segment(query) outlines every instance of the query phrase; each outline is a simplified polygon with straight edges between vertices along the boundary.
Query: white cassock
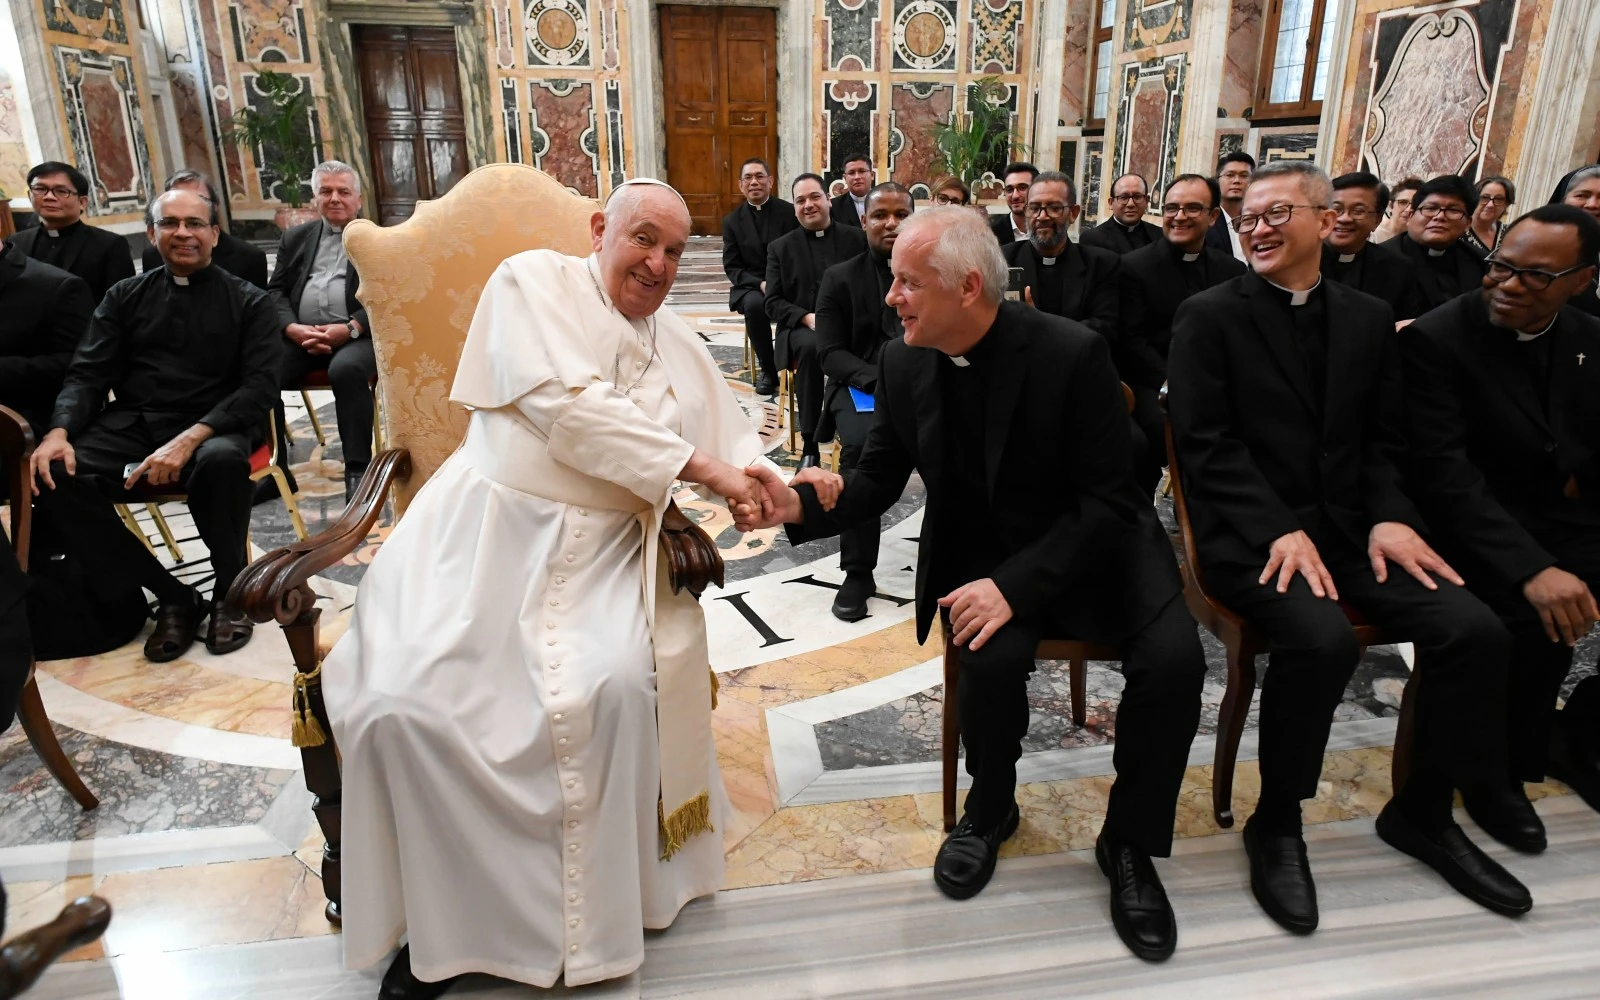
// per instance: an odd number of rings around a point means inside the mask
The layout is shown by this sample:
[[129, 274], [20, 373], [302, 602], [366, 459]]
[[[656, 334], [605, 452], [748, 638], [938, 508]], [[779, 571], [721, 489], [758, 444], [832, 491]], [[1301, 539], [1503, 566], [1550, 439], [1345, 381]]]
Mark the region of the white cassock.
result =
[[[361, 584], [351, 626], [323, 664], [323, 689], [343, 767], [343, 936], [347, 968], [380, 962], [407, 934], [414, 973], [427, 981], [478, 971], [546, 988], [563, 975], [570, 986], [626, 975], [643, 961], [643, 928], [666, 928], [686, 902], [720, 889], [725, 871], [720, 831], [728, 805], [710, 744], [710, 679], [700, 607], [686, 594], [668, 600], [659, 586], [656, 529], [677, 475], [696, 447], [738, 466], [760, 459], [760, 441], [700, 341], [677, 316], [664, 309], [649, 321], [629, 321], [609, 305], [589, 260], [536, 250], [507, 259], [488, 282], [473, 321], [451, 398], [474, 408], [463, 445], [430, 479], [384, 543]], [[669, 815], [697, 792], [701, 827], [665, 852], [657, 802]], [[693, 666], [668, 684], [667, 658]]]

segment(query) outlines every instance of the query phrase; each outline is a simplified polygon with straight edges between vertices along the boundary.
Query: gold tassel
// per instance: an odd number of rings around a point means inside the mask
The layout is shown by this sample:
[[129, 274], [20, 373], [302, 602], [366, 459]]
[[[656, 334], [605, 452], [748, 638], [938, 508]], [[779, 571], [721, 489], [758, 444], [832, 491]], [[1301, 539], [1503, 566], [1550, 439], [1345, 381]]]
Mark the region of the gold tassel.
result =
[[710, 819], [710, 805], [708, 792], [703, 792], [676, 809], [671, 817], [664, 817], [662, 804], [658, 798], [658, 823], [662, 840], [660, 860], [670, 860], [688, 839], [699, 834], [715, 831]]
[[720, 682], [714, 669], [710, 670], [711, 692], [711, 707], [714, 712], [718, 706], [718, 695], [720, 688]]
[[320, 663], [311, 673], [295, 673], [292, 701], [291, 743], [299, 749], [324, 745], [327, 741], [327, 736], [319, 721], [312, 712], [309, 692], [311, 684], [319, 679], [322, 667]]

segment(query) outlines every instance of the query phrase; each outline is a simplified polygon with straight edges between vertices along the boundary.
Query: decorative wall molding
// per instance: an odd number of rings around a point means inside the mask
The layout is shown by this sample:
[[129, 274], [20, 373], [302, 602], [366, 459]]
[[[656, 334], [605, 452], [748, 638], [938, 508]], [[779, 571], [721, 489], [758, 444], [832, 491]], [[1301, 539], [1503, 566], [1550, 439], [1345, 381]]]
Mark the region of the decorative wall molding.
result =
[[1527, 206], [1544, 200], [1568, 170], [1587, 161], [1593, 152], [1595, 109], [1600, 103], [1600, 4], [1592, 0], [1554, 0], [1529, 112], [1523, 128], [1523, 145], [1517, 163], [1508, 165], [1514, 169]]

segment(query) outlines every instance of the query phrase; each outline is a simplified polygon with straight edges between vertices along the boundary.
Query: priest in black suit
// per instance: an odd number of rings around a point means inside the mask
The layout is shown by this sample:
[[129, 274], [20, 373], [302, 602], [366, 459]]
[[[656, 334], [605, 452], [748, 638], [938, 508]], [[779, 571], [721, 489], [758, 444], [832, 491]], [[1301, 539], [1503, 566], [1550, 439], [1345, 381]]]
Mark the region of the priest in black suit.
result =
[[[878, 388], [880, 355], [885, 345], [904, 335], [898, 316], [885, 300], [893, 280], [888, 263], [901, 226], [914, 213], [913, 197], [904, 186], [887, 181], [868, 192], [865, 228], [867, 250], [830, 268], [824, 275], [816, 299], [816, 326], [819, 360], [828, 380], [823, 404], [833, 419], [840, 449], [840, 470], [855, 469], [874, 419], [874, 411], [858, 400], [858, 396], [873, 398]], [[831, 614], [850, 623], [868, 616], [867, 600], [877, 591], [874, 578], [881, 538], [877, 519], [863, 521], [840, 533], [840, 566], [846, 577], [832, 604]]]
[[1333, 226], [1331, 181], [1304, 161], [1279, 161], [1257, 169], [1237, 220], [1255, 270], [1187, 300], [1176, 317], [1170, 362], [1169, 402], [1178, 463], [1185, 485], [1198, 559], [1210, 592], [1264, 635], [1272, 652], [1262, 688], [1259, 732], [1261, 795], [1244, 831], [1254, 894], [1268, 915], [1293, 933], [1310, 934], [1318, 924], [1316, 893], [1301, 832], [1301, 801], [1316, 795], [1331, 723], [1360, 657], [1350, 611], [1415, 644], [1419, 691], [1412, 771], [1376, 821], [1379, 837], [1437, 870], [1456, 890], [1497, 913], [1519, 915], [1533, 905], [1526, 887], [1472, 843], [1451, 816], [1454, 789], [1468, 789], [1496, 812], [1516, 809], [1506, 787], [1504, 718], [1484, 711], [1486, 692], [1502, 691], [1512, 640], [1493, 612], [1463, 587], [1461, 579], [1418, 534], [1423, 523], [1400, 481], [1406, 446], [1399, 349], [1388, 304], [1320, 276], [1321, 244]]
[[792, 204], [771, 194], [773, 180], [770, 167], [762, 159], [752, 158], [741, 165], [740, 188], [746, 200], [725, 217], [722, 224], [722, 263], [730, 283], [729, 310], [744, 315], [746, 336], [755, 354], [760, 371], [753, 376], [754, 390], [759, 396], [771, 396], [776, 392], [778, 383], [772, 329], [765, 307], [767, 251], [773, 240], [799, 227]]
[[1168, 184], [1161, 207], [1164, 227], [1163, 239], [1121, 258], [1121, 332], [1115, 357], [1120, 375], [1136, 396], [1133, 418], [1146, 440], [1135, 470], [1136, 483], [1147, 496], [1153, 493], [1167, 461], [1164, 430], [1166, 415], [1159, 400], [1160, 390], [1167, 380], [1167, 364], [1174, 314], [1186, 298], [1244, 273], [1247, 268], [1228, 253], [1206, 245], [1206, 236], [1219, 211], [1220, 188], [1215, 179], [1195, 174], [1178, 175]]
[[1429, 179], [1416, 193], [1413, 211], [1407, 223], [1407, 232], [1390, 244], [1414, 264], [1424, 312], [1480, 287], [1484, 270], [1482, 259], [1460, 239], [1469, 225], [1479, 197], [1471, 184], [1458, 175], [1448, 174]]
[[1067, 233], [1075, 221], [1080, 210], [1072, 180], [1061, 172], [1049, 171], [1038, 174], [1030, 188], [1026, 209], [1028, 239], [1004, 245], [1001, 250], [1009, 266], [1023, 269], [1024, 300], [1045, 312], [1081, 322], [1103, 336], [1114, 347], [1120, 326], [1119, 289], [1120, 259], [1114, 252], [1073, 244]]
[[1110, 216], [1106, 221], [1081, 234], [1079, 243], [1083, 246], [1104, 249], [1119, 254], [1125, 254], [1160, 240], [1162, 228], [1144, 220], [1150, 209], [1148, 184], [1140, 174], [1129, 173], [1116, 178], [1112, 185], [1108, 201]]
[[[1571, 205], [1538, 207], [1514, 222], [1489, 260], [1484, 291], [1460, 297], [1416, 321], [1402, 336], [1416, 491], [1442, 551], [1464, 574], [1471, 589], [1499, 613], [1515, 639], [1504, 703], [1490, 691], [1485, 704], [1504, 704], [1509, 724], [1510, 777], [1514, 794], [1524, 799], [1521, 782], [1557, 776], [1600, 811], [1600, 676], [1580, 681], [1560, 713], [1554, 703], [1573, 662], [1573, 647], [1599, 616], [1595, 594], [1600, 591], [1600, 320], [1564, 305], [1576, 290], [1593, 281], [1600, 252], [1600, 222]], [[1525, 824], [1515, 826], [1466, 795], [1467, 810], [1489, 833], [1516, 849], [1537, 853], [1547, 844], [1542, 824], [1530, 807], [1521, 812]]]
[[1412, 320], [1424, 311], [1415, 268], [1409, 259], [1388, 247], [1371, 242], [1371, 238], [1388, 205], [1388, 189], [1374, 174], [1353, 171], [1333, 179], [1335, 223], [1322, 251], [1322, 272], [1324, 277], [1343, 283], [1388, 302], [1398, 322]]
[[67, 163], [48, 161], [32, 167], [27, 176], [30, 200], [41, 225], [15, 233], [10, 241], [30, 258], [50, 264], [76, 275], [85, 281], [96, 305], [111, 286], [135, 273], [130, 249], [126, 240], [118, 234], [86, 224], [81, 220], [88, 204], [89, 181], [77, 168]]
[[936, 207], [911, 217], [893, 249], [891, 303], [904, 323], [905, 337], [882, 348], [876, 412], [866, 447], [831, 511], [823, 508], [811, 483], [791, 490], [768, 469], [760, 472], [772, 503], [762, 512], [734, 511], [740, 528], [786, 522], [791, 542], [823, 537], [879, 515], [899, 499], [913, 470], [921, 474], [928, 497], [917, 562], [916, 613], [919, 637], [925, 637], [941, 608], [958, 647], [960, 726], [971, 783], [963, 818], [941, 846], [934, 868], [935, 884], [955, 899], [971, 897], [987, 885], [1001, 844], [1019, 825], [1015, 770], [1029, 722], [1027, 684], [1040, 638], [1063, 635], [1113, 643], [1122, 650], [1125, 686], [1116, 721], [1115, 782], [1095, 855], [1111, 882], [1112, 923], [1139, 957], [1158, 962], [1171, 954], [1177, 939], [1174, 915], [1150, 858], [1170, 853], [1177, 797], [1197, 722], [1205, 666], [1194, 622], [1183, 604], [1173, 551], [1150, 506], [1133, 485], [1123, 398], [1105, 339], [1079, 324], [1003, 299], [1005, 264], [983, 221], [966, 207]]
[[800, 228], [773, 240], [767, 251], [765, 309], [777, 328], [775, 356], [779, 370], [793, 368], [798, 424], [803, 443], [801, 467], [818, 464], [818, 426], [822, 408], [824, 377], [819, 360], [816, 316], [817, 294], [825, 270], [866, 250], [867, 240], [861, 229], [834, 223], [821, 176], [807, 172], [795, 179], [791, 191]]
[[843, 179], [847, 189], [831, 200], [831, 216], [834, 224], [854, 227], [860, 230], [864, 225], [866, 196], [875, 184], [875, 171], [870, 157], [860, 153], [846, 155], [843, 165]]
[[1002, 174], [1002, 194], [1008, 211], [999, 215], [990, 215], [987, 220], [996, 239], [1002, 246], [1027, 239], [1025, 211], [1028, 191], [1039, 171], [1032, 163], [1015, 162], [1005, 165]]
[[[51, 413], [72, 356], [88, 326], [94, 307], [86, 282], [62, 269], [28, 258], [21, 250], [8, 243], [0, 245], [0, 326], [0, 404], [17, 411], [28, 422], [37, 441], [48, 430]], [[5, 495], [5, 484], [0, 482], [0, 498]]]
[[[1591, 164], [1574, 171], [1564, 178], [1551, 199], [1550, 204], [1567, 204], [1581, 209], [1600, 221], [1600, 164]], [[1600, 318], [1600, 282], [1592, 281], [1571, 297], [1568, 304], [1592, 316]]]
[[[253, 244], [224, 232], [219, 232], [217, 245], [213, 253], [213, 264], [262, 289], [266, 289], [268, 282], [268, 267], [266, 254]], [[220, 194], [208, 178], [200, 172], [186, 169], [177, 172], [168, 178], [163, 190], [184, 189], [203, 195], [221, 208]], [[143, 269], [147, 271], [162, 266], [159, 250], [153, 244], [147, 245], [142, 255]]]

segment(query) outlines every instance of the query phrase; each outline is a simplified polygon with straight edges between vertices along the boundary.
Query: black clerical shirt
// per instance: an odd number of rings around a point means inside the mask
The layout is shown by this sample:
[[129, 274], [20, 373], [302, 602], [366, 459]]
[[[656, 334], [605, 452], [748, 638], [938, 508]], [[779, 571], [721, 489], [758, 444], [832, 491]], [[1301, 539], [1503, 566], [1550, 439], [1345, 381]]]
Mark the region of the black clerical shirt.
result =
[[1288, 326], [1305, 365], [1305, 370], [1313, 396], [1320, 412], [1325, 402], [1328, 356], [1328, 318], [1322, 279], [1308, 292], [1293, 292], [1268, 282], [1274, 299], [1290, 318]]
[[[951, 484], [950, 499], [941, 504], [947, 515], [968, 526], [988, 523], [991, 506], [987, 485], [986, 456], [986, 420], [988, 395], [995, 391], [1015, 391], [1015, 387], [991, 386], [987, 382], [991, 339], [988, 333], [963, 358], [941, 358], [938, 366], [941, 403], [941, 431], [946, 469], [945, 481]], [[935, 582], [941, 596], [961, 585], [990, 576], [1005, 557], [983, 533], [962, 530], [955, 535], [967, 540], [953, 549], [948, 560], [941, 559], [944, 578]]]
[[1208, 289], [1216, 283], [1211, 280], [1209, 263], [1204, 247], [1197, 253], [1188, 252], [1181, 246], [1168, 240], [1165, 244], [1180, 266], [1179, 270], [1183, 277], [1185, 299]]
[[1152, 238], [1142, 221], [1136, 224], [1131, 228], [1123, 224], [1119, 220], [1113, 219], [1113, 223], [1119, 227], [1126, 237], [1131, 249], [1137, 249], [1147, 245], [1152, 242]]
[[[210, 266], [184, 280], [162, 268], [117, 284], [103, 298], [75, 355], [50, 423], [76, 437], [98, 417], [130, 412], [143, 416], [157, 435], [175, 434], [194, 422], [206, 423], [216, 434], [243, 433], [253, 440], [265, 437], [267, 413], [278, 394], [278, 354], [281, 329], [272, 299], [266, 292], [217, 267]], [[116, 397], [100, 414], [109, 389]]]
[[1061, 315], [1064, 296], [1064, 281], [1062, 277], [1063, 269], [1059, 263], [1059, 256], [1045, 256], [1041, 249], [1038, 273], [1038, 287], [1033, 290], [1034, 305], [1043, 311], [1055, 315]]
[[53, 232], [46, 229], [41, 229], [30, 256], [34, 259], [65, 269], [63, 262], [69, 255], [68, 251], [76, 246], [83, 238], [88, 227], [81, 221], [76, 221]]
[[1523, 367], [1525, 375], [1531, 383], [1547, 417], [1549, 416], [1549, 393], [1552, 364], [1553, 338], [1548, 335], [1559, 320], [1559, 316], [1538, 335], [1531, 337], [1509, 331], [1505, 333], [1515, 339], [1516, 354]]

